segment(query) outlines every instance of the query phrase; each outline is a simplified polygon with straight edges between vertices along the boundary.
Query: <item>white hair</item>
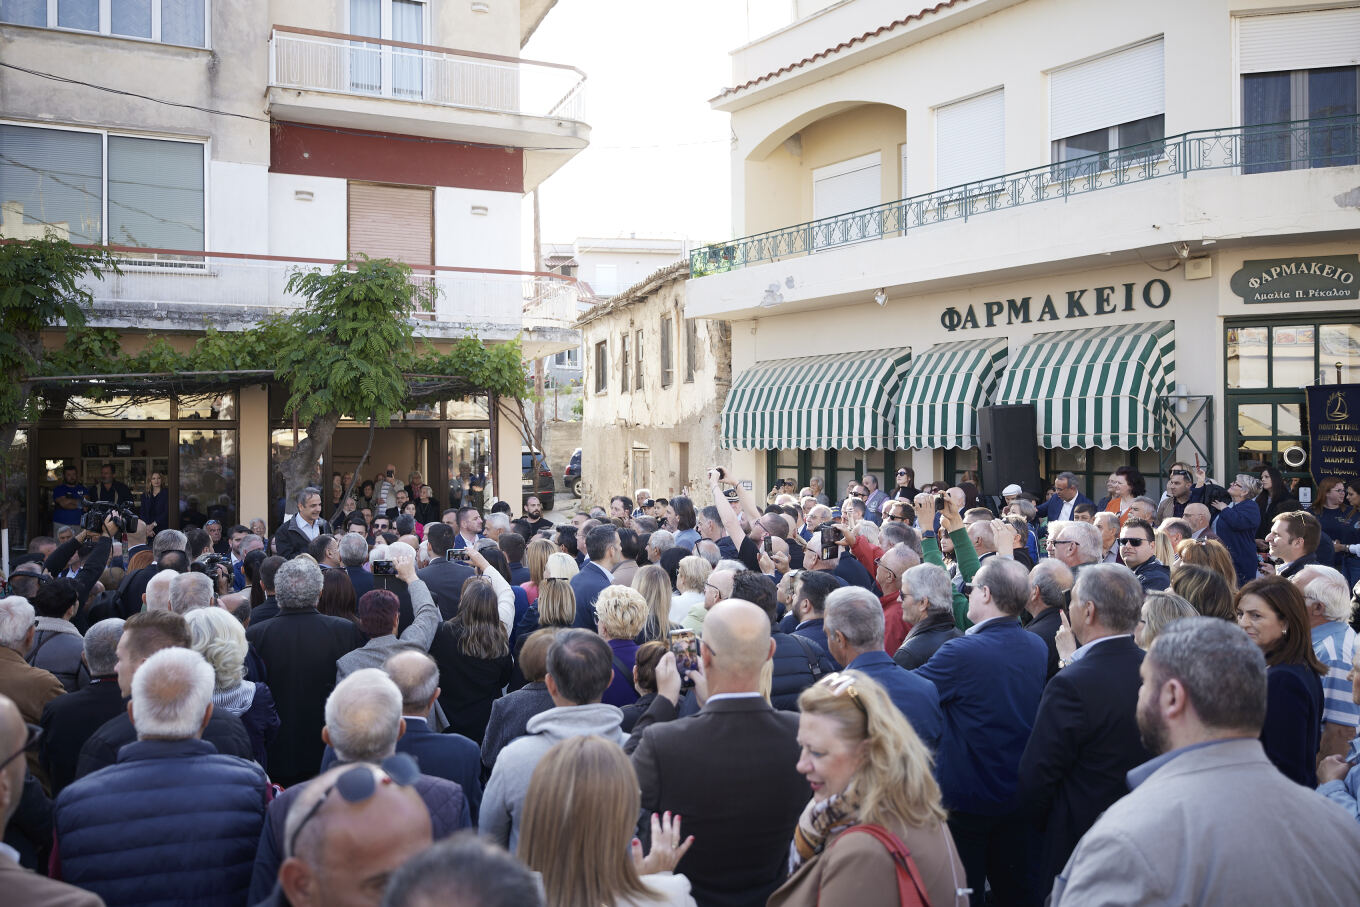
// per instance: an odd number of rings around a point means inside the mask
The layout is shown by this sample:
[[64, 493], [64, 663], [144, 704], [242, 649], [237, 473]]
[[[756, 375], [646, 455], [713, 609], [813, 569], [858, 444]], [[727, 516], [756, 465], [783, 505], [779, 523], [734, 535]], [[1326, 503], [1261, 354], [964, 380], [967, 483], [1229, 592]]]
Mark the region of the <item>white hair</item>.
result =
[[25, 597], [14, 595], [0, 598], [0, 646], [18, 650], [22, 648], [35, 619], [35, 610]]
[[547, 559], [544, 571], [544, 579], [570, 579], [578, 574], [579, 568], [575, 560], [569, 555], [564, 552], [553, 552]]
[[658, 529], [651, 533], [648, 540], [648, 547], [656, 551], [658, 554], [663, 553], [674, 546], [674, 534], [667, 530], [663, 529]]
[[185, 615], [191, 638], [191, 646], [212, 666], [215, 676], [215, 691], [225, 691], [236, 687], [244, 678], [244, 662], [247, 652], [247, 642], [244, 629], [239, 621], [224, 608], [198, 608]]
[[214, 671], [198, 652], [178, 647], [168, 647], [152, 654], [137, 670], [132, 679], [132, 718], [139, 738], [187, 739], [197, 736], [214, 691]]
[[510, 519], [506, 514], [497, 512], [489, 515], [485, 521], [485, 527], [489, 529], [493, 528], [502, 531], [508, 531], [511, 527], [511, 523]]
[[1093, 518], [1093, 524], [1103, 531], [1112, 528], [1118, 530], [1120, 523], [1117, 515], [1108, 511], [1102, 511], [1095, 514]]
[[1306, 601], [1315, 601], [1322, 605], [1324, 615], [1331, 621], [1345, 622], [1349, 620], [1353, 609], [1349, 587], [1343, 575], [1333, 568], [1316, 564], [1306, 566], [1294, 580], [1300, 585]]
[[169, 600], [170, 610], [177, 614], [184, 615], [194, 610], [211, 607], [213, 603], [213, 581], [205, 574], [191, 571], [183, 574], [175, 574], [171, 584]]
[[362, 534], [351, 532], [341, 537], [339, 545], [340, 558], [343, 565], [347, 567], [362, 565], [368, 557], [368, 543]]
[[401, 691], [384, 671], [375, 667], [356, 671], [337, 684], [325, 703], [325, 723], [330, 743], [341, 762], [378, 761], [393, 753], [399, 736], [403, 708]]
[[394, 560], [399, 557], [404, 556], [414, 559], [416, 555], [416, 551], [414, 547], [407, 543], [400, 541], [387, 545], [386, 559], [390, 560]]
[[171, 589], [174, 579], [179, 575], [172, 570], [162, 570], [151, 577], [145, 589], [145, 602], [147, 610], [171, 610]]
[[1092, 563], [1099, 561], [1104, 553], [1103, 539], [1099, 528], [1093, 523], [1087, 523], [1076, 520], [1063, 522], [1057, 533], [1065, 541], [1076, 541], [1081, 561]]
[[388, 560], [388, 545], [384, 542], [380, 542], [374, 546], [369, 553], [368, 558], [370, 564], [378, 560]]

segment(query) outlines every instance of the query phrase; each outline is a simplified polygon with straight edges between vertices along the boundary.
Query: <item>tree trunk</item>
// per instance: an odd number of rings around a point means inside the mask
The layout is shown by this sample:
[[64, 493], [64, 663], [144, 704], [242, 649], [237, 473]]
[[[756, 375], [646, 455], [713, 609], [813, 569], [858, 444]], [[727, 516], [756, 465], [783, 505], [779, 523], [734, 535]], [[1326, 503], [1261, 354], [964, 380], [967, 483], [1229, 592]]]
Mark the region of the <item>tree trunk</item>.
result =
[[340, 418], [340, 414], [327, 414], [312, 420], [307, 429], [307, 436], [296, 445], [290, 458], [279, 465], [279, 473], [285, 484], [284, 518], [296, 513], [295, 495], [318, 479], [314, 474], [321, 456], [329, 445]]
[[[8, 487], [9, 459], [19, 426], [17, 421], [0, 425], [0, 524], [7, 525], [13, 515], [21, 509], [21, 499], [26, 492], [26, 488], [12, 488]], [[32, 393], [33, 385], [29, 378], [41, 370], [43, 359], [43, 349], [40, 332], [21, 330], [15, 332], [15, 338], [20, 346], [28, 355], [32, 363], [32, 371], [27, 374], [10, 376], [17, 383], [16, 412], [22, 413]], [[21, 474], [27, 475], [27, 463], [19, 464]]]

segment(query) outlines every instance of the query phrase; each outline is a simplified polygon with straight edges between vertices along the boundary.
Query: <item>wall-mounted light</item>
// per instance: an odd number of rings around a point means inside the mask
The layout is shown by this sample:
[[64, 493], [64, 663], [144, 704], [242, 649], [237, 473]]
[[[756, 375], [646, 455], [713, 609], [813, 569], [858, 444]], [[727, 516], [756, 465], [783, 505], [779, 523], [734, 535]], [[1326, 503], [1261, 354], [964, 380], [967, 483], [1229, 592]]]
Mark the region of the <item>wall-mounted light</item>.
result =
[[294, 193], [294, 198], [298, 201], [311, 202], [314, 198], [314, 194], [312, 190], [298, 189]]
[[489, 208], [485, 205], [472, 205], [470, 211], [473, 216], [487, 216], [489, 213]]
[[884, 306], [887, 300], [886, 293], [884, 288], [880, 288], [874, 293], [873, 300], [880, 306]]

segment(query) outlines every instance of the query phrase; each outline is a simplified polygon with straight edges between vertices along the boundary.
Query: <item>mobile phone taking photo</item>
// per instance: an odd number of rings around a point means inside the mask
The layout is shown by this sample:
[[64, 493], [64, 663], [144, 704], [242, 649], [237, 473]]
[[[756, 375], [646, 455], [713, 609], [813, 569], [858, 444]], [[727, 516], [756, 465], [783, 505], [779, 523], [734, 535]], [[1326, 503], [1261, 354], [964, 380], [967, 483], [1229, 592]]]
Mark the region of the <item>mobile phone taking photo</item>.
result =
[[394, 562], [390, 560], [375, 560], [372, 565], [372, 572], [374, 576], [396, 576], [396, 571]]
[[670, 650], [675, 656], [676, 666], [682, 680], [682, 687], [692, 687], [693, 683], [688, 676], [689, 672], [699, 667], [699, 658], [698, 639], [693, 630], [681, 629], [672, 631], [670, 637]]

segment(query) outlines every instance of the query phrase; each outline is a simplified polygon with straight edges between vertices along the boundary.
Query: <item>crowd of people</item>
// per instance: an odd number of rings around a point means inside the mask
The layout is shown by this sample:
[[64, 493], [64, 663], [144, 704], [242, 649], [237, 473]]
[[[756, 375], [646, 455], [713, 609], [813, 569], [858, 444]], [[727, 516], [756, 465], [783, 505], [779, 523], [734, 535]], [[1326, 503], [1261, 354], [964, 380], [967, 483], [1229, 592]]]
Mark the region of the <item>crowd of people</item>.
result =
[[1251, 903], [1360, 904], [1360, 660], [1353, 625], [1360, 554], [1360, 484], [1327, 478], [1309, 510], [1273, 468], [1216, 485], [1202, 469], [1176, 463], [1158, 500], [1133, 468], [1110, 475], [1105, 500], [1090, 501], [1066, 472], [1040, 497], [1010, 485], [987, 497], [971, 482], [918, 488], [908, 467], [890, 488], [866, 474], [837, 501], [822, 481], [777, 480], [763, 501], [739, 478], [715, 466], [701, 492], [659, 499], [643, 488], [554, 523], [530, 495], [517, 517], [507, 502], [442, 509], [416, 474], [398, 482], [394, 466], [362, 486], [326, 521], [319, 488], [304, 488], [272, 536], [263, 523], [171, 529], [109, 513], [75, 522], [68, 538], [38, 537], [8, 577], [0, 608], [0, 892], [13, 904], [429, 905], [673, 905]]

